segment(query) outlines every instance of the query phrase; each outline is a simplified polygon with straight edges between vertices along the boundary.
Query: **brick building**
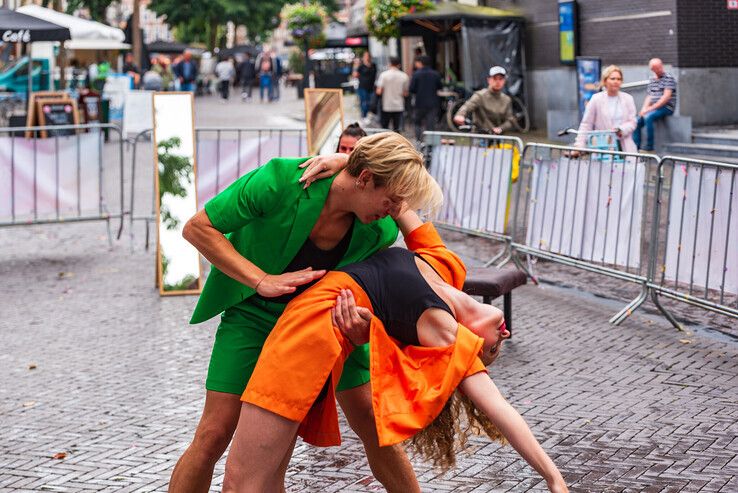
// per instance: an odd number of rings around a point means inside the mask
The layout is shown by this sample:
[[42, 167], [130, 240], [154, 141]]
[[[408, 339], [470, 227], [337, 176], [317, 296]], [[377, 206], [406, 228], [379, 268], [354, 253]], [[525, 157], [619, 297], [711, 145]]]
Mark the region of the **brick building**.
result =
[[[662, 58], [670, 71], [679, 81], [677, 113], [691, 117], [694, 125], [738, 123], [738, 14], [738, 10], [729, 10], [727, 0], [578, 0], [578, 55], [601, 57], [603, 65], [618, 64], [624, 69], [625, 83], [648, 79], [647, 61], [652, 57]], [[577, 120], [575, 68], [559, 63], [558, 1], [554, 0], [479, 0], [480, 5], [519, 10], [526, 18], [526, 54], [529, 94], [533, 123], [540, 128], [551, 127], [551, 119], [565, 126]], [[639, 104], [643, 96], [643, 89], [633, 92]]]

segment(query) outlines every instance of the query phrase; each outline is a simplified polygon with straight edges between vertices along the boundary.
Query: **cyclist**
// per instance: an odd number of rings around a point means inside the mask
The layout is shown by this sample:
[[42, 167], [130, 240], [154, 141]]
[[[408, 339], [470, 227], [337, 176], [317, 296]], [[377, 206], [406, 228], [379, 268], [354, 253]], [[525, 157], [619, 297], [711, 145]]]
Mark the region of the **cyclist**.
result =
[[476, 91], [468, 101], [464, 103], [454, 116], [453, 121], [458, 125], [464, 125], [467, 115], [473, 114], [475, 126], [488, 133], [499, 135], [516, 128], [516, 120], [513, 113], [512, 100], [508, 95], [504, 94], [503, 89], [505, 85], [507, 72], [502, 66], [492, 66], [487, 77], [488, 88]]

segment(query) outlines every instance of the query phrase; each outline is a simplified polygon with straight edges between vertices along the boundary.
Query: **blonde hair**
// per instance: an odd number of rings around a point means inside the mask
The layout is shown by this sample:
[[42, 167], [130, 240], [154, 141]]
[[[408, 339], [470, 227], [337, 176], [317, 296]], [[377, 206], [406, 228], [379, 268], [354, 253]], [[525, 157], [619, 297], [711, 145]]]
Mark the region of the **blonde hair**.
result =
[[444, 472], [455, 466], [456, 462], [456, 450], [465, 448], [470, 435], [486, 435], [491, 439], [505, 446], [508, 442], [497, 428], [486, 415], [479, 411], [468, 397], [457, 390], [445, 405], [442, 411], [430, 425], [419, 432], [410, 440], [409, 447], [415, 452]]
[[606, 79], [614, 72], [619, 72], [622, 79], [623, 77], [623, 73], [620, 67], [616, 65], [613, 64], [608, 66], [602, 71], [601, 84], [604, 87]]
[[356, 177], [365, 169], [371, 172], [375, 186], [386, 187], [389, 193], [394, 195], [399, 199], [406, 201], [411, 208], [420, 210], [425, 214], [434, 215], [443, 203], [443, 196], [439, 186], [424, 166], [423, 157], [406, 138], [394, 132], [382, 132], [360, 139], [349, 157], [346, 171], [352, 176]]

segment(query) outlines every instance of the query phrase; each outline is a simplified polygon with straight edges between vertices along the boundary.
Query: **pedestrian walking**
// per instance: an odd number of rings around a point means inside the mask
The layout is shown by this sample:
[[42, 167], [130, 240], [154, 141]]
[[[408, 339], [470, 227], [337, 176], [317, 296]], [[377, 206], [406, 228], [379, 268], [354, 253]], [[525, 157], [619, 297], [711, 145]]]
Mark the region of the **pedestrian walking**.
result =
[[252, 97], [252, 90], [254, 81], [256, 77], [256, 71], [254, 62], [249, 53], [245, 53], [243, 61], [239, 64], [238, 69], [239, 78], [242, 85], [242, 89], [241, 96], [242, 100], [250, 100]]
[[229, 100], [230, 86], [235, 75], [235, 68], [231, 58], [222, 58], [216, 66], [215, 69], [215, 73], [218, 80], [218, 89], [222, 100], [225, 101]]
[[382, 98], [382, 102], [381, 107], [382, 111], [380, 119], [382, 128], [389, 128], [392, 124], [392, 130], [400, 133], [402, 127], [403, 115], [405, 108], [405, 99], [409, 93], [409, 76], [400, 69], [400, 59], [396, 57], [390, 57], [390, 67], [379, 75], [376, 84], [376, 94]]
[[375, 88], [375, 82], [377, 75], [377, 70], [376, 66], [372, 61], [370, 53], [366, 50], [360, 59], [355, 59], [353, 77], [358, 78], [358, 85], [357, 92], [359, 99], [361, 116], [365, 124], [370, 110], [371, 97], [373, 97]]
[[256, 59], [259, 67], [259, 89], [260, 101], [264, 103], [264, 96], [266, 91], [267, 103], [273, 100], [273, 75], [271, 58], [267, 56]]
[[442, 88], [442, 82], [440, 74], [432, 68], [432, 62], [429, 56], [423, 55], [416, 59], [418, 68], [413, 74], [411, 79], [409, 91], [414, 95], [414, 103], [415, 137], [417, 141], [422, 141], [422, 136], [424, 130], [434, 130], [441, 102], [437, 92]]
[[196, 88], [196, 83], [198, 75], [198, 68], [196, 63], [192, 58], [192, 53], [188, 51], [185, 51], [181, 61], [174, 66], [173, 71], [179, 82], [179, 90], [184, 91], [194, 92]]

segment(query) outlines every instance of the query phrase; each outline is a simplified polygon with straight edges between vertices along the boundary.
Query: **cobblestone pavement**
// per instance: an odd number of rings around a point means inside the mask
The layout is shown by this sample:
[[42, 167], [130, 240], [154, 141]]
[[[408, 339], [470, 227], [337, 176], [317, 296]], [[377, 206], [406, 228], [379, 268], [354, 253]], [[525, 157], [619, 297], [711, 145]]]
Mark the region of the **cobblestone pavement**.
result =
[[[159, 297], [154, 288], [154, 253], [145, 251], [138, 240], [132, 253], [125, 240], [108, 247], [103, 223], [0, 229], [0, 275], [3, 280], [0, 337], [0, 491], [164, 491], [174, 463], [190, 440], [203, 403], [203, 385], [215, 324], [187, 325], [194, 297]], [[618, 328], [607, 324], [612, 304], [571, 290], [525, 286], [514, 295], [514, 338], [489, 372], [511, 402], [521, 412], [576, 492], [738, 492], [738, 344], [705, 331], [688, 336], [672, 329], [662, 318], [637, 313]], [[414, 461], [424, 491], [545, 491], [545, 483], [508, 447], [502, 448], [481, 438], [473, 440], [454, 471], [441, 476], [419, 460]], [[288, 491], [380, 491], [367, 466], [360, 443], [343, 424], [345, 443], [341, 448], [317, 449], [298, 444], [288, 478]], [[218, 464], [213, 490], [220, 489], [224, 461]], [[470, 246], [454, 240], [453, 247], [462, 250]]]

